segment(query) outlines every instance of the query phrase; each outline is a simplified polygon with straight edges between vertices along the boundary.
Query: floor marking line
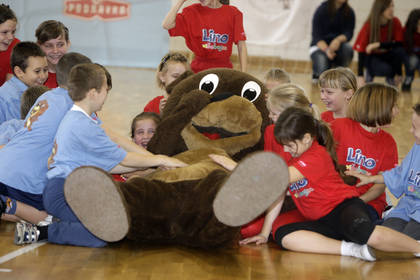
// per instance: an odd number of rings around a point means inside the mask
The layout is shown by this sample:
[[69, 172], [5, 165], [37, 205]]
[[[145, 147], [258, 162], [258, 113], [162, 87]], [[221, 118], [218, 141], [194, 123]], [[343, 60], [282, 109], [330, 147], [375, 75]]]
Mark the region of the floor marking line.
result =
[[0, 258], [0, 264], [2, 264], [21, 255], [33, 250], [37, 248], [46, 244], [45, 240], [44, 242], [40, 242], [28, 245], [24, 247], [7, 254], [1, 257]]
[[0, 269], [0, 272], [11, 272], [14, 270], [10, 269]]

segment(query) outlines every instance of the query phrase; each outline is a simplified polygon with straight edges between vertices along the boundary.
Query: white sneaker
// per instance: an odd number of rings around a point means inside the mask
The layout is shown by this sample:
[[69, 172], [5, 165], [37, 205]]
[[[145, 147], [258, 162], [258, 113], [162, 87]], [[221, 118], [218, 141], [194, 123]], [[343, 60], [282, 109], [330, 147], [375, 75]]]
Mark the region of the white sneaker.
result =
[[341, 251], [342, 255], [346, 256], [350, 256], [361, 259], [367, 261], [375, 261], [376, 259], [374, 255], [370, 250], [367, 244], [361, 245], [351, 242], [342, 241]]

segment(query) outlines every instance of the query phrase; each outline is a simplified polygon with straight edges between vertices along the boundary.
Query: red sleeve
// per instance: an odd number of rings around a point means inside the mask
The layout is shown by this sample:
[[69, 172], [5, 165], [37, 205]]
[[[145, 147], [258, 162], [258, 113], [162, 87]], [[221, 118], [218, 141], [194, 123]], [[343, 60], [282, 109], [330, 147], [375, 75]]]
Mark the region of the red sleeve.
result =
[[329, 170], [325, 167], [331, 166], [325, 161], [332, 159], [329, 156], [328, 152], [326, 152], [324, 148], [314, 141], [310, 149], [302, 154], [299, 158], [295, 159], [292, 165], [293, 166], [300, 171], [303, 176], [309, 181], [313, 183], [316, 183], [323, 179], [327, 175]]
[[177, 14], [176, 16], [175, 25], [173, 28], [168, 30], [169, 35], [174, 37], [175, 36], [185, 36], [183, 35], [187, 34], [187, 27], [186, 20], [185, 9], [187, 9], [186, 7], [182, 12]]
[[389, 135], [390, 137], [389, 144], [387, 145], [386, 154], [387, 152], [386, 161], [382, 164], [381, 168], [381, 171], [384, 171], [392, 169], [398, 165], [398, 151], [397, 146], [395, 141], [391, 135]]
[[393, 24], [394, 40], [398, 42], [403, 42], [404, 40], [404, 33], [402, 25], [400, 21], [397, 17], [394, 17], [393, 20]]
[[365, 52], [366, 50], [366, 46], [368, 45], [369, 41], [370, 30], [370, 26], [369, 22], [366, 22], [363, 26], [361, 30], [359, 32], [353, 47], [353, 49], [357, 51], [358, 52]]
[[46, 86], [51, 89], [59, 87], [58, 86], [56, 77], [56, 73], [53, 73], [49, 72], [48, 75], [48, 77], [45, 83], [43, 84]]
[[276, 141], [274, 135], [274, 123], [273, 125], [267, 126], [267, 127], [264, 134], [264, 151], [268, 151], [276, 153], [284, 159], [287, 164], [291, 158], [291, 157], [290, 153], [285, 152], [283, 146]]
[[160, 114], [159, 106], [160, 102], [161, 99], [165, 97], [163, 96], [158, 96], [153, 99], [145, 106], [143, 111], [146, 112], [153, 112], [159, 114]]
[[245, 30], [244, 32], [243, 23], [243, 14], [239, 10], [235, 8], [236, 11], [234, 17], [234, 43], [237, 44], [239, 40], [240, 41], [245, 41], [246, 39]]

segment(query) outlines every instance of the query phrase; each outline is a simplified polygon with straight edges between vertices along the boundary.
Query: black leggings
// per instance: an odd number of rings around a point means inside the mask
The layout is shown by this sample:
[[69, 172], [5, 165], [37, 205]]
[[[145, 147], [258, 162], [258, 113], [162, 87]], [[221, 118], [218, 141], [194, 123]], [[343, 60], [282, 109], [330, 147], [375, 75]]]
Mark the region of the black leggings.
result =
[[330, 213], [316, 221], [312, 221], [288, 224], [277, 229], [274, 239], [278, 245], [282, 246], [282, 239], [287, 235], [293, 232], [301, 230], [313, 231], [328, 237], [339, 240], [344, 240], [354, 242], [360, 244], [366, 244], [375, 227], [370, 217], [367, 206], [360, 198], [352, 198], [344, 201], [335, 207]]

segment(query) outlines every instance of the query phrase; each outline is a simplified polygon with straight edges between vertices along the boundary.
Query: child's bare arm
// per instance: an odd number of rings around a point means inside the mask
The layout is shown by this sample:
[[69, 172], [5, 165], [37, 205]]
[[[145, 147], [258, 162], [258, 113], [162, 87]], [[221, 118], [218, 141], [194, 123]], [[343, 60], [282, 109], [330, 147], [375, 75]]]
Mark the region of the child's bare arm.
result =
[[210, 154], [209, 156], [212, 160], [225, 168], [230, 171], [232, 171], [237, 165], [237, 163], [233, 160], [225, 156], [214, 154]]
[[175, 25], [176, 16], [178, 12], [186, 0], [179, 0], [170, 10], [164, 19], [162, 23], [162, 27], [167, 30], [174, 28], [176, 24]]
[[256, 243], [256, 245], [262, 244], [267, 242], [269, 236], [272, 229], [272, 225], [275, 219], [276, 219], [280, 212], [283, 204], [286, 192], [284, 192], [274, 203], [267, 211], [265, 218], [263, 227], [261, 231], [258, 235], [247, 238], [240, 241], [240, 244], [243, 245], [251, 243]]
[[361, 199], [366, 203], [375, 199], [381, 195], [382, 195], [385, 190], [386, 187], [385, 184], [374, 184], [368, 191], [359, 197]]
[[[119, 164], [125, 167], [138, 168], [136, 169], [147, 167], [153, 167], [160, 166], [172, 168], [188, 166], [185, 163], [177, 159], [162, 155], [139, 155], [138, 153], [128, 152], [126, 156]], [[130, 172], [134, 170], [129, 170], [125, 172]]]
[[356, 177], [361, 181], [355, 186], [360, 186], [365, 185], [371, 183], [379, 184], [383, 184], [384, 183], [384, 179], [383, 175], [379, 174], [371, 176], [365, 175], [360, 173], [356, 171], [346, 171], [345, 174], [348, 175]]

